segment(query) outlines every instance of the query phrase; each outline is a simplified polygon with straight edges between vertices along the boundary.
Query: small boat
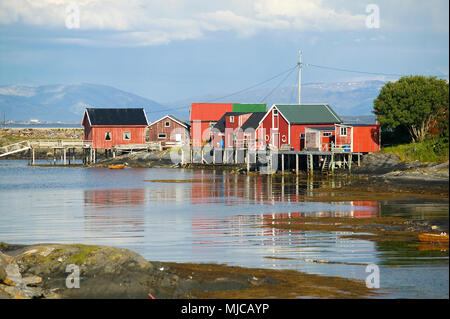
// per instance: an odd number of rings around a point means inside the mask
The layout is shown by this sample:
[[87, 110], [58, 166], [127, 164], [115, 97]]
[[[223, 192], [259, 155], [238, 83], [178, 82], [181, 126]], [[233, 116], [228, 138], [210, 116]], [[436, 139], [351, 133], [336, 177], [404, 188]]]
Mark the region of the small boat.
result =
[[118, 164], [114, 165], [109, 165], [108, 168], [111, 169], [121, 169], [125, 168], [125, 165], [123, 164]]
[[418, 235], [420, 241], [425, 242], [448, 243], [449, 241], [449, 235], [446, 233], [436, 234], [424, 233]]

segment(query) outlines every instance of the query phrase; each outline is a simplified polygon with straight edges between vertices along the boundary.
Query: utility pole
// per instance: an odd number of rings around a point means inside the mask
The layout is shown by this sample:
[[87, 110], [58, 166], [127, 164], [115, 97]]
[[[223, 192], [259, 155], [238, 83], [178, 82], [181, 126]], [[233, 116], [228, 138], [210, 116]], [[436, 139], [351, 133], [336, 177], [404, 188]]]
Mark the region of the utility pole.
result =
[[299, 73], [298, 90], [298, 104], [301, 104], [301, 72], [302, 66], [301, 61], [302, 53], [303, 52], [299, 51]]

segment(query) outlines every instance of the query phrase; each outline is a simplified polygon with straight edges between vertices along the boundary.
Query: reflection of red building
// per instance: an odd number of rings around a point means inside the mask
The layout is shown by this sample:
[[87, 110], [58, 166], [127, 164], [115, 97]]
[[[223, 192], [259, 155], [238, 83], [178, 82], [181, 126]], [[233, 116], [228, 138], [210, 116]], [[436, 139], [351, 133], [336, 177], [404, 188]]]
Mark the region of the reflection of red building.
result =
[[[289, 213], [267, 214], [263, 215], [266, 222], [270, 222], [271, 220], [280, 219], [298, 218], [305, 217], [350, 217], [359, 218], [378, 217], [380, 213], [380, 203], [376, 201], [351, 201], [349, 202], [345, 202], [339, 203], [346, 207], [342, 209], [343, 210], [316, 212], [295, 212]], [[349, 210], [348, 206], [352, 207]]]
[[376, 201], [353, 201], [352, 204], [354, 206], [353, 217], [359, 217], [357, 218], [366, 217], [379, 217], [380, 211], [380, 203]]
[[[276, 220], [296, 218], [295, 223], [302, 223], [301, 218], [312, 217], [344, 217], [353, 218], [375, 217], [379, 216], [379, 203], [374, 201], [356, 201], [341, 203], [345, 208], [341, 211], [305, 212], [279, 213], [252, 215], [245, 215], [233, 216], [227, 219], [209, 218], [193, 218], [191, 223], [194, 240], [193, 248], [206, 247], [215, 247], [218, 240], [225, 235], [235, 237], [239, 242], [239, 237], [255, 236], [261, 245], [289, 245], [293, 244], [298, 245], [309, 239], [309, 235], [304, 231], [263, 227], [276, 223]], [[263, 226], [260, 228], [254, 228], [254, 234], [249, 235], [249, 225], [253, 227], [257, 225]]]
[[91, 233], [95, 239], [99, 233], [107, 234], [106, 236], [113, 238], [121, 238], [125, 239], [133, 237], [143, 237], [145, 221], [145, 215], [139, 212], [128, 208], [145, 206], [145, 189], [109, 189], [107, 190], [88, 190], [84, 192], [85, 211], [84, 215], [86, 232]]
[[97, 190], [93, 190], [85, 191], [85, 204], [95, 205], [95, 208], [108, 208], [127, 205], [145, 205], [145, 189], [140, 188], [138, 189], [119, 189]]

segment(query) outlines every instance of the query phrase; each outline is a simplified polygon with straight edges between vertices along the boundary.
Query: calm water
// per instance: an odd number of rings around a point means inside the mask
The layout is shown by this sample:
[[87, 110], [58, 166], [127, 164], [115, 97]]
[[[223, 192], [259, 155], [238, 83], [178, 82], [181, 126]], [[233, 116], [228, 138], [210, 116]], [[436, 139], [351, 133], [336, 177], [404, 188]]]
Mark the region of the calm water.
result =
[[[182, 262], [211, 262], [252, 267], [299, 270], [310, 273], [365, 279], [368, 274], [362, 264], [377, 264], [380, 269], [380, 286], [392, 294], [387, 297], [430, 298], [448, 298], [449, 282], [448, 251], [419, 251], [417, 247], [379, 244], [363, 240], [341, 238], [342, 232], [286, 231], [264, 226], [274, 218], [286, 218], [302, 216], [347, 216], [357, 218], [393, 215], [426, 218], [448, 217], [448, 201], [436, 200], [375, 202], [371, 201], [322, 203], [303, 201], [304, 195], [324, 182], [329, 186], [338, 186], [344, 181], [314, 181], [283, 184], [266, 176], [249, 176], [210, 171], [170, 169], [131, 169], [119, 170], [76, 168], [30, 167], [23, 161], [0, 161], [0, 241], [27, 244], [43, 242], [78, 243], [109, 245], [132, 249], [150, 260]], [[190, 183], [149, 182], [144, 180], [173, 180], [195, 180]], [[317, 263], [318, 260], [346, 264], [333, 264]]]

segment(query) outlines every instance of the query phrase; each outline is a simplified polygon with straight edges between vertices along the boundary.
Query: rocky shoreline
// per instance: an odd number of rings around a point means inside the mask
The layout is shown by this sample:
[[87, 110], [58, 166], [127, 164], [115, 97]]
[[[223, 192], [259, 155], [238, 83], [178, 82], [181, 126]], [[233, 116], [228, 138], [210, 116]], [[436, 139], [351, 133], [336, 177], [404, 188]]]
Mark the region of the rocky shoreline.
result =
[[[0, 243], [0, 298], [14, 299], [43, 298], [47, 299], [86, 298], [136, 298], [151, 299], [206, 298], [295, 298], [302, 297], [325, 298], [362, 298], [378, 296], [380, 292], [367, 288], [364, 282], [357, 280], [307, 274], [291, 270], [256, 269], [213, 264], [173, 263], [148, 261], [138, 254], [126, 249], [103, 246], [57, 244], [15, 245]], [[76, 269], [80, 270], [77, 278]]]

